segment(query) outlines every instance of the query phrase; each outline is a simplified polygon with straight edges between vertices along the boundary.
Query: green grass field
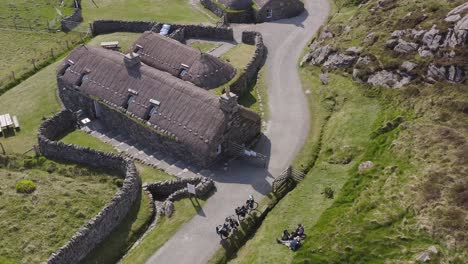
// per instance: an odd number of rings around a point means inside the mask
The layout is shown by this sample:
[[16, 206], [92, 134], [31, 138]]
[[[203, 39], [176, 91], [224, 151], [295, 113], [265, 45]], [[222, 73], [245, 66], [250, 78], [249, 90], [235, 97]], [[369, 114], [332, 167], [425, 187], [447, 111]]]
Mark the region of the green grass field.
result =
[[54, 0], [2, 0], [0, 3], [0, 27], [5, 28], [5, 27], [14, 28], [15, 23], [19, 27], [38, 29], [46, 30], [48, 24], [52, 27], [58, 27], [60, 18], [57, 9], [61, 12], [63, 16], [68, 16], [74, 11], [71, 7], [72, 0], [67, 0], [63, 1], [63, 5], [60, 5], [62, 1]]
[[6, 93], [0, 96], [0, 113], [9, 113], [12, 115], [17, 115], [21, 126], [21, 131], [10, 137], [6, 138], [1, 138], [1, 142], [6, 150], [7, 154], [17, 153], [21, 154], [32, 148], [34, 144], [37, 144], [37, 133], [43, 117], [50, 117], [54, 114], [60, 111], [60, 105], [56, 97], [57, 88], [55, 74], [56, 69], [60, 62], [56, 62], [37, 73]]
[[140, 33], [118, 32], [117, 33], [113, 33], [109, 34], [99, 35], [95, 37], [87, 44], [99, 47], [101, 42], [112, 41], [119, 41], [119, 44], [121, 48], [120, 50], [123, 54], [124, 53], [128, 52], [130, 46], [139, 38], [141, 34]]
[[[0, 188], [0, 232], [3, 236], [0, 240], [0, 263], [40, 263], [44, 261], [56, 250], [65, 244], [80, 227], [99, 212], [117, 191], [117, 187], [114, 183], [115, 177], [81, 167], [53, 163], [44, 159], [45, 162], [41, 169], [10, 170], [0, 169], [0, 177], [2, 181]], [[36, 184], [37, 190], [31, 194], [20, 194], [15, 191], [16, 182], [23, 179], [30, 179]], [[55, 172], [47, 173], [44, 168], [57, 168]]]
[[201, 41], [195, 41], [191, 43], [190, 46], [201, 51], [202, 52], [206, 53], [220, 46], [221, 45], [213, 43]]
[[[359, 162], [368, 141], [371, 130], [379, 112], [378, 100], [368, 98], [361, 95], [358, 86], [350, 80], [340, 75], [331, 75], [329, 86], [319, 85], [318, 72], [307, 68], [300, 70], [305, 89], [312, 92], [308, 97], [310, 106], [319, 106], [311, 109], [311, 117], [320, 120], [316, 121], [312, 120], [312, 124], [324, 124], [323, 117], [330, 115], [330, 119], [324, 128], [323, 147], [320, 151], [319, 158], [316, 165], [308, 174], [303, 182], [295, 189], [283, 198], [266, 218], [255, 235], [237, 254], [232, 263], [273, 263], [281, 259], [283, 263], [291, 263], [294, 253], [283, 245], [277, 244], [275, 239], [281, 235], [284, 229], [292, 230], [300, 222], [308, 228], [312, 228], [324, 210], [332, 204], [333, 200], [327, 199], [321, 194], [325, 187], [331, 187], [337, 195], [343, 185], [350, 176], [348, 171]], [[306, 149], [313, 149], [320, 137], [313, 137]], [[351, 162], [345, 162], [349, 157]]]
[[95, 6], [92, 1], [83, 1], [83, 15], [86, 23], [100, 19], [116, 19], [125, 20], [148, 21], [154, 21], [174, 23], [189, 23], [191, 24], [212, 22], [209, 17], [196, 10], [190, 5], [189, 1], [183, 0], [94, 0]]
[[[0, 44], [3, 48], [0, 52], [0, 88], [13, 80], [12, 71], [15, 75], [15, 78], [19, 78], [26, 72], [34, 69], [32, 61], [34, 58], [36, 67], [41, 63], [52, 58], [52, 54], [56, 56], [67, 50], [67, 44], [71, 48], [78, 44], [81, 40], [79, 34], [74, 32], [66, 34], [62, 32], [55, 33], [39, 32], [18, 31], [9, 29], [0, 29], [1, 38], [0, 39]], [[51, 48], [53, 51], [51, 54]]]

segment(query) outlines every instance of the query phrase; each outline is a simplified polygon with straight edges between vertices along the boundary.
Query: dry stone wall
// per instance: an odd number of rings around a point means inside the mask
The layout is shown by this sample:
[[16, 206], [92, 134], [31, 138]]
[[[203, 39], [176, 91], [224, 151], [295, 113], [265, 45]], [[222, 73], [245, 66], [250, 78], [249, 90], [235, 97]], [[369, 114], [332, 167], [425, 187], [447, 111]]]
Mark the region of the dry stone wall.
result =
[[248, 92], [251, 86], [255, 80], [257, 76], [258, 72], [264, 64], [267, 54], [267, 49], [264, 44], [262, 35], [258, 32], [250, 31], [244, 31], [242, 34], [242, 42], [251, 45], [255, 45], [256, 47], [254, 54], [250, 61], [245, 68], [242, 73], [236, 81], [230, 85], [230, 90], [238, 95], [242, 95]]
[[76, 120], [73, 113], [67, 110], [64, 110], [50, 119], [44, 122], [40, 127], [38, 136], [39, 148], [43, 155], [51, 159], [71, 162], [93, 167], [110, 169], [117, 172], [124, 180], [123, 186], [101, 212], [87, 223], [81, 227], [77, 233], [62, 247], [54, 253], [47, 261], [47, 263], [56, 264], [60, 264], [77, 263], [84, 258], [120, 224], [136, 200], [140, 199], [141, 193], [141, 180], [133, 162], [123, 157], [110, 153], [106, 153], [57, 141], [62, 136], [75, 128]]
[[[104, 34], [119, 32], [130, 32], [141, 33], [152, 30], [158, 32], [163, 24], [159, 22], [143, 21], [132, 21], [110, 20], [98, 20], [93, 22], [92, 27], [92, 32], [94, 36]], [[185, 38], [206, 38], [218, 40], [228, 40], [230, 41], [234, 39], [232, 28], [226, 27], [216, 27], [201, 25], [172, 24], [171, 31], [175, 31], [179, 29], [183, 29]]]
[[75, 8], [73, 13], [69, 16], [62, 19], [61, 23], [61, 27], [63, 31], [68, 32], [72, 30], [80, 24], [83, 20], [81, 5], [81, 0], [76, 0], [72, 3], [71, 7]]

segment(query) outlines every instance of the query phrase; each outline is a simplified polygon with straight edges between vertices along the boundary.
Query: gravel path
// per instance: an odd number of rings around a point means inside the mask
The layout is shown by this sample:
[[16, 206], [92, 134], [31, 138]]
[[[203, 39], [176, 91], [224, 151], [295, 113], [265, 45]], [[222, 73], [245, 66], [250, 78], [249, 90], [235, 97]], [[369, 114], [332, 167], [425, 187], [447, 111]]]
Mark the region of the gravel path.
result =
[[234, 213], [234, 208], [244, 202], [249, 194], [253, 194], [255, 198], [259, 199], [270, 191], [273, 178], [279, 175], [292, 161], [302, 145], [309, 130], [309, 116], [307, 104], [297, 70], [297, 64], [303, 48], [318, 29], [325, 21], [329, 12], [329, 5], [327, 0], [305, 0], [308, 12], [296, 18], [268, 23], [253, 25], [234, 25], [236, 40], [240, 41], [241, 31], [246, 30], [255, 30], [262, 33], [269, 52], [266, 64], [270, 115], [267, 125], [266, 137], [262, 138], [256, 150], [270, 156], [269, 171], [238, 160], [230, 162], [227, 171], [223, 167], [213, 168], [213, 172], [217, 190], [207, 202], [198, 214], [179, 229], [177, 233], [156, 252], [150, 258], [146, 263], [174, 263], [181, 264], [188, 263], [192, 264], [205, 263], [220, 246], [220, 240], [215, 231], [215, 227], [223, 222], [225, 217]]

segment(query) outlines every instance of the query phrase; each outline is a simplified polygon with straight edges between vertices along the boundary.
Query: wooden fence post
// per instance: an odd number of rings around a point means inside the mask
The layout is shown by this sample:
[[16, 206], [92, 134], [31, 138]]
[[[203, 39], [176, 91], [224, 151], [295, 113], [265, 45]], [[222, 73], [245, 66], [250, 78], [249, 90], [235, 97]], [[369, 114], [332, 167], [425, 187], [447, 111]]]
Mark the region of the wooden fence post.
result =
[[56, 58], [54, 56], [53, 49], [52, 47], [51, 50], [51, 54], [52, 58]]
[[37, 70], [37, 68], [35, 64], [35, 59], [32, 59], [31, 61], [35, 70]]
[[15, 75], [14, 71], [10, 72], [12, 73], [12, 77], [14, 81], [16, 78], [15, 79]]

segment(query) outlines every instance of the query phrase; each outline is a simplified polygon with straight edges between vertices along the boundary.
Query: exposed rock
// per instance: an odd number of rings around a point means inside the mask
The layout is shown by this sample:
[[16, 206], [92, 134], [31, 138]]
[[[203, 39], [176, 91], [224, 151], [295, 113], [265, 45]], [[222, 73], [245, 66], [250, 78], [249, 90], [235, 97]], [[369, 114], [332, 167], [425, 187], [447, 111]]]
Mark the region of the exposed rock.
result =
[[376, 42], [378, 38], [375, 34], [375, 32], [372, 32], [368, 34], [363, 40], [364, 43], [367, 43], [372, 44]]
[[345, 52], [346, 55], [358, 56], [362, 52], [363, 48], [361, 47], [349, 47]]
[[318, 39], [321, 40], [327, 39], [329, 38], [333, 38], [334, 36], [334, 34], [327, 29], [324, 30], [320, 33], [322, 34], [320, 34]]
[[450, 11], [447, 15], [447, 17], [454, 15], [459, 14], [465, 11], [466, 10], [468, 10], [468, 2], [465, 3], [460, 5]]
[[311, 61], [312, 58], [311, 53], [306, 53], [308, 54], [304, 55], [300, 63], [300, 67], [303, 67], [304, 64]]
[[395, 0], [379, 0], [376, 5], [375, 7], [381, 9], [383, 9], [389, 6], [395, 2]]
[[351, 27], [348, 25], [349, 26], [345, 26], [343, 30], [343, 33], [347, 33], [351, 31]]
[[399, 39], [398, 42], [399, 43], [395, 46], [394, 51], [401, 53], [409, 53], [417, 50], [418, 48], [418, 44], [410, 42], [407, 42], [401, 39]]
[[464, 45], [468, 42], [468, 14], [458, 21], [454, 28], [454, 31], [451, 37], [451, 44], [454, 45], [450, 47], [453, 47], [459, 45], [463, 46]]
[[438, 254], [438, 251], [436, 247], [435, 246], [431, 246], [426, 250], [429, 252], [433, 254]]
[[376, 86], [381, 86], [389, 88], [394, 88], [398, 86], [399, 86], [400, 77], [398, 74], [384, 70], [377, 72], [369, 77], [367, 81], [368, 83], [373, 85]]
[[417, 255], [416, 260], [420, 262], [426, 262], [431, 261], [432, 257], [438, 254], [438, 251], [436, 247], [434, 246], [430, 246], [428, 249], [421, 253]]
[[463, 69], [457, 66], [452, 65], [450, 66], [445, 66], [437, 67], [436, 65], [432, 64], [428, 67], [427, 77], [435, 81], [448, 81], [454, 83], [463, 83], [465, 80], [466, 75]]
[[465, 72], [460, 68], [456, 66], [453, 65], [448, 68], [447, 76], [447, 80], [450, 82], [457, 83], [462, 83], [465, 79]]
[[417, 64], [409, 61], [406, 61], [402, 63], [401, 68], [405, 71], [409, 73], [413, 71], [417, 66]]
[[363, 56], [365, 57], [359, 57], [359, 58], [356, 63], [356, 64], [363, 65], [367, 65], [371, 63], [372, 61], [371, 57], [367, 56]]
[[323, 65], [326, 67], [335, 68], [343, 68], [352, 66], [356, 60], [356, 56], [350, 56], [339, 53], [335, 53], [331, 55], [330, 55], [327, 60]]
[[426, 33], [426, 30], [420, 30], [412, 29], [411, 31], [411, 35], [414, 37], [412, 38], [419, 39]]
[[419, 55], [422, 57], [433, 57], [434, 55], [432, 51], [425, 49], [423, 48], [425, 47], [420, 47], [418, 50]]
[[439, 30], [436, 27], [436, 25], [432, 25], [434, 26], [429, 31], [425, 33], [422, 39], [422, 42], [432, 50], [436, 50], [439, 48], [442, 38], [443, 37], [439, 34]]
[[354, 67], [352, 74], [353, 78], [357, 81], [362, 83], [363, 81], [359, 76], [360, 70], [355, 68]]
[[326, 45], [326, 46], [315, 49], [311, 54], [311, 58], [310, 63], [313, 65], [321, 65], [328, 57], [334, 50], [330, 45]]
[[399, 43], [398, 39], [392, 39], [388, 40], [385, 44], [386, 48], [390, 49], [394, 49], [398, 44]]
[[417, 261], [420, 262], [427, 262], [431, 260], [430, 254], [429, 253], [425, 251], [425, 252], [420, 253], [416, 258]]
[[433, 64], [430, 64], [428, 68], [427, 77], [438, 81], [444, 81], [446, 78], [446, 71], [444, 67], [438, 67]]
[[459, 14], [455, 14], [457, 15], [452, 15], [445, 18], [444, 21], [451, 23], [453, 23], [459, 21], [461, 19], [461, 15]]
[[320, 77], [320, 80], [323, 85], [327, 85], [328, 83], [328, 75], [326, 74], [320, 74], [319, 79]]
[[358, 168], [359, 172], [370, 169], [374, 167], [374, 163], [371, 161], [366, 161], [362, 163], [361, 163]]
[[400, 38], [404, 36], [405, 36], [406, 32], [405, 30], [397, 30], [393, 32], [392, 31], [391, 37], [394, 38]]

